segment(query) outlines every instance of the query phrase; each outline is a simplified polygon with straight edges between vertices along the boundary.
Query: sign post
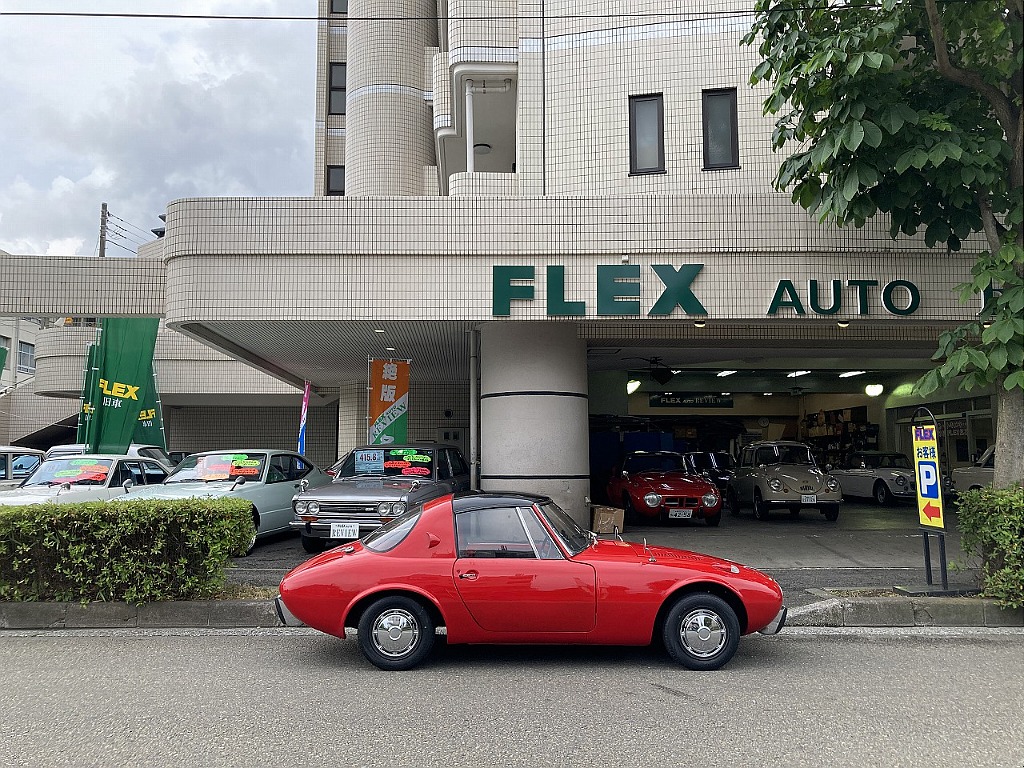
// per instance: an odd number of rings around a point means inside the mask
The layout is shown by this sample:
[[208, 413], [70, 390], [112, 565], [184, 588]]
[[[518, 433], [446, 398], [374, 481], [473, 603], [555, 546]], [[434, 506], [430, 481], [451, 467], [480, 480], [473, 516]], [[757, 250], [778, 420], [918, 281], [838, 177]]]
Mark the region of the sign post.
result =
[[[911, 423], [913, 441], [917, 497], [919, 516], [924, 542], [924, 553], [927, 584], [932, 585], [932, 575], [929, 536], [936, 535], [939, 544], [940, 570], [943, 590], [948, 590], [947, 562], [945, 545], [944, 518], [936, 424], [935, 416], [926, 408], [922, 407], [917, 409]], [[923, 411], [929, 422], [921, 424], [914, 423]]]

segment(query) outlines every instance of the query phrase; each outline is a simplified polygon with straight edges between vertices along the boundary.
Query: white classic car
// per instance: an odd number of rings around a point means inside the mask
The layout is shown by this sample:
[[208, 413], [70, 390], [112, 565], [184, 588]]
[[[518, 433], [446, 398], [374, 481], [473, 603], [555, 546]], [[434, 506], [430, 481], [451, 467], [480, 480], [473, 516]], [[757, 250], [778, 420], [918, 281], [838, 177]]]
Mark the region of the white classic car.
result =
[[37, 467], [42, 460], [44, 453], [39, 450], [14, 446], [0, 446], [0, 489], [8, 489], [18, 486]]
[[794, 516], [798, 516], [802, 507], [816, 508], [828, 521], [837, 521], [843, 496], [839, 481], [817, 465], [809, 445], [793, 441], [778, 440], [757, 442], [743, 448], [727, 492], [727, 499], [733, 515], [738, 514], [741, 507], [750, 506], [756, 519], [766, 521], [772, 509], [786, 509]]
[[110, 454], [87, 454], [44, 460], [19, 487], [0, 492], [0, 506], [16, 506], [49, 503], [63, 503], [108, 500], [131, 493], [148, 485], [159, 485], [167, 476], [167, 469], [156, 460]]
[[909, 458], [902, 453], [871, 451], [858, 451], [850, 454], [840, 467], [831, 469], [831, 474], [841, 482], [843, 496], [873, 498], [879, 505], [886, 506], [891, 505], [897, 498], [912, 501], [916, 499], [915, 469]]
[[952, 485], [951, 491], [955, 493], [978, 489], [989, 485], [993, 482], [994, 472], [995, 446], [991, 445], [972, 465], [954, 468], [950, 473], [950, 477]]
[[331, 483], [332, 478], [303, 456], [294, 452], [280, 449], [240, 449], [203, 452], [190, 455], [183, 459], [160, 486], [138, 490], [132, 498], [158, 498], [162, 499], [231, 497], [244, 499], [252, 503], [253, 529], [248, 551], [252, 550], [258, 537], [277, 532], [290, 530], [292, 518], [292, 497], [299, 492], [300, 481], [305, 480], [311, 488]]

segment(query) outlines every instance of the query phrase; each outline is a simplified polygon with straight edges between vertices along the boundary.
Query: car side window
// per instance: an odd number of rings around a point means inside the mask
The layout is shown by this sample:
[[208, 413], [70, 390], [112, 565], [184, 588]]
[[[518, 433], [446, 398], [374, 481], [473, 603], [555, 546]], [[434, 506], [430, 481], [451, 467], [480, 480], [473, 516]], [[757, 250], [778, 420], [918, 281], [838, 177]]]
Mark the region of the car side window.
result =
[[289, 479], [290, 471], [289, 457], [286, 455], [274, 455], [271, 459], [267, 476], [267, 483], [270, 484], [284, 482]]
[[753, 462], [753, 458], [754, 450], [751, 448], [745, 448], [742, 453], [741, 458], [741, 466], [747, 467], [751, 466]]
[[535, 559], [537, 555], [515, 506], [466, 511], [456, 516], [457, 540], [460, 557], [473, 558], [520, 558]]
[[469, 468], [460, 452], [453, 450], [448, 452], [449, 453], [453, 474], [457, 476], [469, 474]]
[[118, 464], [109, 487], [115, 487], [122, 486], [129, 478], [135, 484], [144, 484], [144, 477], [140, 463], [136, 462], [121, 461]]
[[145, 461], [141, 464], [146, 485], [147, 484], [160, 484], [167, 476], [167, 472], [156, 462]]
[[448, 455], [448, 451], [439, 451], [437, 455], [437, 476], [439, 480], [450, 480], [452, 477], [452, 473], [449, 464]]
[[13, 477], [18, 478], [26, 477], [39, 465], [40, 461], [39, 457], [34, 455], [23, 455], [14, 459], [12, 466]]

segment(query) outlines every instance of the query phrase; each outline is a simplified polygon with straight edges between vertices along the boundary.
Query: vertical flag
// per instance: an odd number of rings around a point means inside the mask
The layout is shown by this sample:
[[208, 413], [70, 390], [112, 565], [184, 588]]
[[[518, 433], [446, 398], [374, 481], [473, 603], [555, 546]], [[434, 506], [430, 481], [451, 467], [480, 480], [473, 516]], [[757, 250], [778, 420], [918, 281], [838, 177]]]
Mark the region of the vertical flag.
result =
[[140, 413], [134, 430], [133, 441], [140, 444], [161, 446], [166, 452], [167, 445], [165, 432], [162, 421], [162, 407], [155, 372], [151, 366], [151, 385], [146, 397], [140, 400]]
[[368, 444], [385, 444], [407, 442], [407, 419], [410, 371], [410, 360], [391, 360], [369, 359]]
[[98, 343], [88, 345], [87, 358], [83, 379], [82, 405], [79, 415], [76, 442], [86, 444], [94, 442], [93, 435], [96, 395], [99, 391], [98, 386], [98, 361], [99, 347]]
[[299, 430], [298, 435], [298, 453], [305, 456], [305, 440], [307, 416], [309, 399], [311, 388], [311, 383], [307, 380], [304, 384], [304, 390], [301, 409]]
[[159, 322], [159, 318], [107, 318], [102, 320], [100, 337], [94, 359], [96, 374], [94, 382], [87, 382], [90, 388], [83, 400], [92, 406], [89, 420], [87, 447], [88, 452], [125, 453], [131, 443], [141, 411], [153, 386], [152, 359]]

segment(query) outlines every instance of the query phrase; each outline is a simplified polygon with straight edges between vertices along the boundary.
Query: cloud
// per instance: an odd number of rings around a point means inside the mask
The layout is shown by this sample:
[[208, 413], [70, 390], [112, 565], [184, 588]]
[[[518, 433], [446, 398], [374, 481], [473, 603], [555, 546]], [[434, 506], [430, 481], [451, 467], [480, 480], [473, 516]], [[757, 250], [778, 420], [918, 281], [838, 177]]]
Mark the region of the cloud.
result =
[[[0, 198], [0, 249], [15, 253], [93, 254], [96, 248], [101, 202], [126, 225], [115, 238], [111, 256], [147, 238], [171, 199], [196, 196], [288, 196], [312, 194], [316, 23], [280, 21], [200, 21], [7, 17], [0, 33], [0, 50], [4, 50], [5, 67], [0, 73]], [[178, 2], [147, 4], [147, 12], [316, 15], [316, 0], [291, 0]], [[87, 10], [138, 10], [135, 4], [96, 1]]]

